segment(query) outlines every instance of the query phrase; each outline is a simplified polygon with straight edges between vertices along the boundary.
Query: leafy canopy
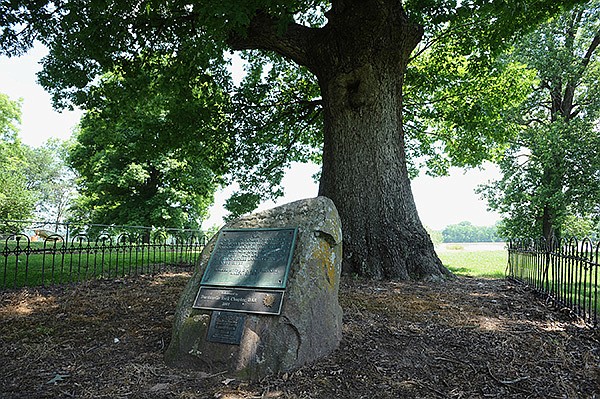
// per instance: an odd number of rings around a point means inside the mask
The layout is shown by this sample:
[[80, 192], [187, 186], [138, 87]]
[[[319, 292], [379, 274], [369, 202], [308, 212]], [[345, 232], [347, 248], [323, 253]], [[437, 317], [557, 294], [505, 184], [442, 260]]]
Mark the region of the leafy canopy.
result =
[[25, 148], [18, 138], [18, 125], [21, 119], [21, 102], [12, 100], [6, 95], [0, 92], [0, 218], [18, 220], [27, 218], [32, 215], [35, 203], [35, 196], [33, 191], [28, 188], [24, 170], [26, 165]]
[[182, 72], [176, 60], [163, 56], [151, 62], [128, 65], [128, 70], [118, 70], [105, 74], [97, 86], [92, 89], [88, 100], [89, 108], [82, 120], [75, 144], [70, 151], [70, 162], [78, 172], [82, 195], [78, 203], [77, 214], [93, 222], [177, 227], [197, 227], [211, 202], [230, 149], [229, 137], [220, 134], [221, 127], [226, 121], [223, 116], [223, 107], [227, 105], [228, 98], [208, 75], [198, 74], [196, 79], [188, 81], [188, 71]]
[[[237, 214], [253, 208], [261, 196], [275, 197], [281, 193], [280, 183], [284, 168], [292, 161], [319, 161], [322, 133], [320, 90], [313, 74], [274, 52], [247, 52], [248, 69], [246, 77], [237, 88], [232, 82], [226, 54], [247, 36], [257, 20], [265, 16], [275, 24], [275, 32], [280, 35], [296, 24], [316, 30], [326, 25], [331, 7], [345, 7], [343, 1], [187, 1], [74, 0], [34, 1], [14, 0], [0, 3], [0, 45], [3, 52], [14, 56], [26, 51], [36, 38], [51, 48], [39, 80], [52, 94], [56, 107], [79, 106], [89, 110], [73, 160], [81, 172], [87, 198], [105, 196], [107, 188], [94, 181], [92, 170], [82, 159], [92, 159], [92, 150], [104, 154], [102, 174], [114, 170], [129, 171], [126, 177], [112, 179], [116, 190], [126, 180], [136, 185], [163, 167], [161, 161], [151, 166], [150, 156], [193, 163], [206, 172], [202, 197], [224, 178], [237, 181], [241, 187], [227, 205]], [[433, 173], [444, 173], [449, 163], [474, 165], [498, 152], [497, 143], [514, 133], [499, 122], [504, 112], [521, 100], [526, 79], [515, 79], [513, 73], [526, 74], [518, 64], [489, 62], [511, 38], [577, 1], [522, 0], [505, 2], [487, 0], [455, 1], [444, 0], [412, 1], [402, 3], [410, 19], [425, 26], [426, 37], [406, 81], [409, 152], [417, 170], [424, 155]], [[113, 161], [115, 148], [135, 138], [157, 146], [157, 151], [134, 149], [126, 151], [133, 161]], [[103, 205], [108, 209], [124, 203], [124, 197]], [[195, 151], [195, 161], [185, 158]]]
[[600, 146], [600, 100], [598, 82], [600, 78], [600, 61], [597, 48], [600, 44], [600, 2], [595, 0], [555, 17], [519, 42], [510, 56], [526, 64], [536, 75], [536, 82], [522, 106], [509, 120], [519, 125], [519, 134], [514, 138], [499, 164], [503, 174], [503, 178], [481, 189], [491, 208], [499, 211], [505, 216], [503, 230], [505, 235], [511, 236], [560, 234], [568, 229], [566, 224], [578, 218], [589, 218], [592, 225], [597, 224], [600, 210], [600, 157], [597, 150]]

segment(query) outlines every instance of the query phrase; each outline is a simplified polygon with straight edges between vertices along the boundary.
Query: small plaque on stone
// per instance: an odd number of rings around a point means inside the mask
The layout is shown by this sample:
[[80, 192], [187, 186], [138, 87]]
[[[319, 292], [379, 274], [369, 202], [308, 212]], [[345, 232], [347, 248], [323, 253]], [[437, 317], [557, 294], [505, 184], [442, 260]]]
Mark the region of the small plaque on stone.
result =
[[252, 289], [211, 287], [201, 286], [196, 297], [193, 308], [212, 310], [223, 310], [233, 312], [239, 312], [261, 314], [280, 315], [282, 306], [284, 293], [284, 290], [266, 290]]
[[214, 311], [212, 315], [208, 331], [207, 340], [213, 342], [234, 345], [238, 345], [240, 344], [245, 322], [246, 316], [242, 314], [238, 313], [218, 311]]
[[267, 229], [225, 229], [221, 231], [211, 255], [200, 285], [236, 287], [247, 287], [281, 289], [285, 289], [296, 240], [297, 228], [269, 228]]

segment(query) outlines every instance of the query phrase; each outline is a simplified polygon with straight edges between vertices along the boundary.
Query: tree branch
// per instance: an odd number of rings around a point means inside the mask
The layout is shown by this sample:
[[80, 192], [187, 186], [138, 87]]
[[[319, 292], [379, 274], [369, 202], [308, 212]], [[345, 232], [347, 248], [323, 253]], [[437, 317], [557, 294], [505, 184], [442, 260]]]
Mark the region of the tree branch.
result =
[[449, 26], [445, 29], [441, 30], [437, 36], [432, 37], [423, 43], [423, 45], [418, 47], [415, 52], [411, 56], [408, 62], [410, 62], [417, 58], [426, 51], [437, 43], [450, 36], [454, 35], [462, 29], [466, 28], [470, 26], [475, 26], [475, 21], [470, 21], [466, 23], [459, 23]]
[[518, 124], [524, 126], [529, 126], [534, 123], [538, 123], [543, 125], [546, 122], [538, 118], [529, 118], [531, 119], [521, 120], [517, 121]]
[[598, 31], [594, 37], [583, 58], [581, 64], [584, 69], [586, 68], [590, 61], [593, 54], [596, 49], [600, 44], [600, 31]]
[[311, 107], [315, 109], [319, 106], [322, 106], [323, 101], [320, 99], [316, 100], [307, 100], [285, 101], [266, 102], [262, 102], [259, 104], [250, 104], [246, 102], [234, 102], [234, 104], [238, 105], [243, 108], [248, 109], [266, 109], [276, 107], [286, 107], [294, 105], [299, 105], [305, 108]]
[[577, 108], [574, 105], [572, 109], [576, 109], [575, 110], [571, 112], [569, 116], [569, 120], [571, 120], [575, 118], [581, 111], [581, 108]]
[[299, 64], [308, 67], [311, 61], [308, 52], [311, 43], [319, 29], [317, 28], [311, 28], [291, 22], [282, 28], [280, 21], [264, 12], [258, 12], [252, 19], [247, 29], [244, 33], [234, 33], [229, 37], [227, 42], [233, 50], [244, 50], [261, 49], [274, 51], [283, 56], [290, 59]]

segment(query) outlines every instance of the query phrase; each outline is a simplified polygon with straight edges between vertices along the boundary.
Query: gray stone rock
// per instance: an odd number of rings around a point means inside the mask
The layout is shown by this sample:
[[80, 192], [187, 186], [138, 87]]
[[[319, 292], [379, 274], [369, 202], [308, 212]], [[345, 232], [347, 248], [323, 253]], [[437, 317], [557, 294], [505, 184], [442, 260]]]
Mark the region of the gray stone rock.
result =
[[227, 372], [241, 378], [254, 379], [279, 372], [285, 372], [293, 370], [327, 355], [337, 348], [341, 339], [342, 313], [338, 298], [342, 253], [341, 225], [337, 211], [332, 201], [324, 197], [316, 197], [287, 204], [273, 209], [244, 216], [227, 224], [224, 228], [281, 228], [298, 227], [298, 236], [289, 274], [281, 315], [277, 316], [269, 315], [247, 314], [240, 345], [221, 344], [207, 341], [206, 337], [212, 311], [192, 309], [204, 271], [216, 242], [216, 237], [207, 245], [202, 254], [199, 267], [190, 280], [181, 297], [176, 312], [171, 342], [165, 354], [165, 360], [170, 366], [192, 368], [209, 373]]

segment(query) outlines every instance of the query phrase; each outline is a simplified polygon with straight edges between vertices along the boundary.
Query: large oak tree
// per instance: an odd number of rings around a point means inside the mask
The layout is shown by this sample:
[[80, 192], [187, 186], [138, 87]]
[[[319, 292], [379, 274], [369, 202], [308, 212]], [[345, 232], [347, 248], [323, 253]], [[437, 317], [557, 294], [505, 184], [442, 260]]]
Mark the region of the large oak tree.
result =
[[0, 35], [5, 53], [19, 53], [36, 37], [52, 48], [41, 79], [61, 104], [84, 102], [82, 95], [101, 72], [144, 59], [148, 51], [186, 59], [192, 65], [204, 65], [207, 73], [219, 81], [225, 50], [257, 50], [270, 52], [312, 74], [317, 81], [321, 97], [303, 99], [308, 103], [316, 101], [322, 106], [323, 139], [322, 170], [319, 193], [334, 200], [342, 219], [344, 235], [344, 270], [376, 278], [439, 278], [449, 274], [436, 256], [432, 243], [419, 219], [411, 191], [406, 161], [405, 135], [403, 129], [403, 86], [406, 69], [414, 50], [426, 31], [438, 33], [438, 41], [445, 41], [448, 53], [470, 54], [473, 64], [484, 63], [494, 50], [520, 30], [525, 29], [568, 3], [544, 0], [488, 1], [484, 0], [462, 1], [337, 0], [304, 2], [287, 0], [224, 1], [80, 0], [44, 2], [12, 1], [0, 3], [0, 25], [5, 27]]

